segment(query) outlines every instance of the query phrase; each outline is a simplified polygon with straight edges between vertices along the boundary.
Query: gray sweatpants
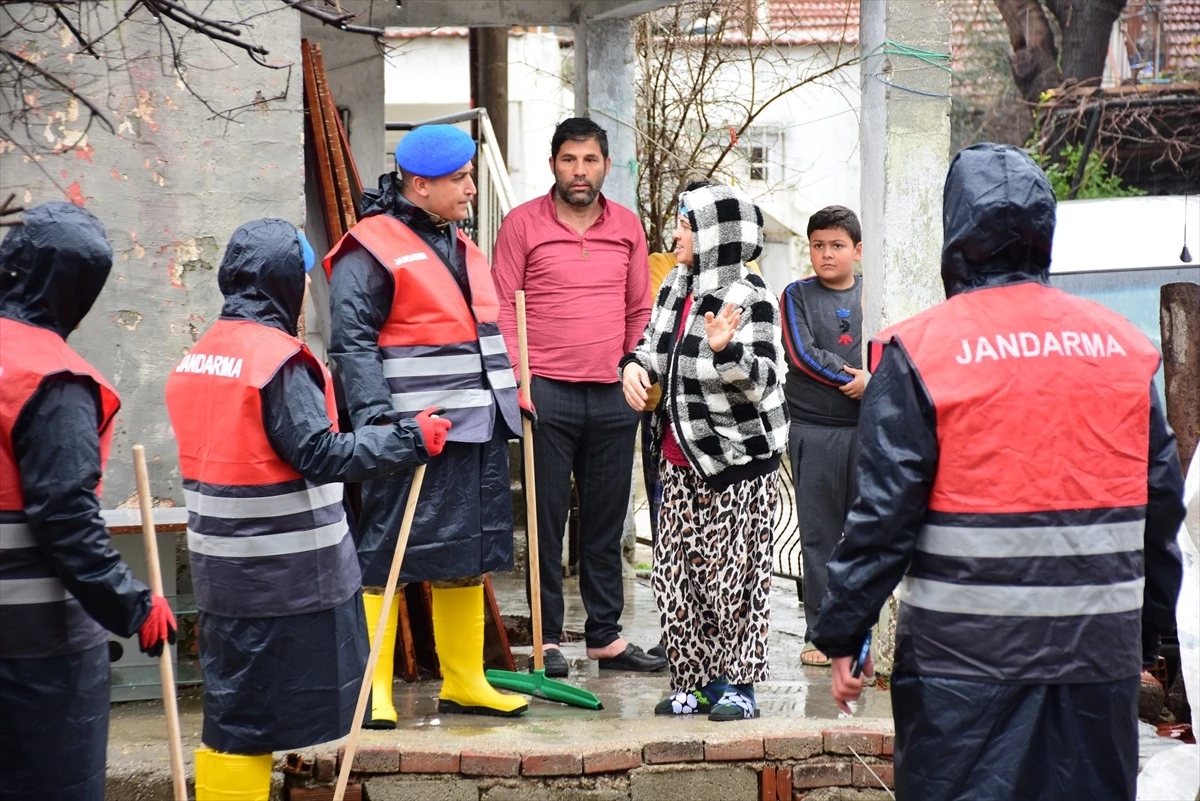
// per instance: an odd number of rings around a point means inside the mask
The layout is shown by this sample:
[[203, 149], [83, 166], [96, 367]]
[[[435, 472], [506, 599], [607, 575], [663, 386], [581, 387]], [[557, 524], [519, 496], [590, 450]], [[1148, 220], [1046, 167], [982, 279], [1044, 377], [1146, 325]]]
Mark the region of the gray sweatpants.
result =
[[790, 425], [789, 450], [797, 509], [802, 556], [804, 607], [807, 631], [811, 631], [815, 625], [828, 580], [828, 564], [843, 534], [844, 521], [857, 494], [854, 473], [857, 448], [857, 429], [853, 427], [827, 427], [794, 420]]

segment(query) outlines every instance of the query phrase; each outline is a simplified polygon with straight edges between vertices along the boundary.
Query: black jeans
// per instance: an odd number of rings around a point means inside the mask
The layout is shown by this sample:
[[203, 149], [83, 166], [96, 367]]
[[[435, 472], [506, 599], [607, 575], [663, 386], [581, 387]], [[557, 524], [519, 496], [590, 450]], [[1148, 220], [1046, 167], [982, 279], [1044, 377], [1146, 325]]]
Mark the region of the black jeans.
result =
[[543, 644], [559, 644], [564, 622], [562, 567], [562, 544], [569, 510], [571, 477], [574, 473], [580, 508], [579, 554], [580, 593], [587, 615], [585, 635], [588, 648], [603, 648], [618, 639], [621, 629], [619, 622], [624, 603], [621, 543], [632, 477], [635, 435], [640, 415], [626, 404], [619, 383], [608, 384], [564, 382], [533, 376], [530, 393], [540, 420], [534, 438], [540, 565]]

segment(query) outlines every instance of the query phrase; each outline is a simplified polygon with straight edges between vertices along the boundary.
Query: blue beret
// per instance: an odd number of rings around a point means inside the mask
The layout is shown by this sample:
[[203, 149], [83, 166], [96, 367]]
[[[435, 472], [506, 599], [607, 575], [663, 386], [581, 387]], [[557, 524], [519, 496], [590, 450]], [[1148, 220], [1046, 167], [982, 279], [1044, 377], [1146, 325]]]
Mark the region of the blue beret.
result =
[[435, 178], [447, 175], [461, 168], [475, 156], [476, 144], [470, 135], [455, 126], [443, 124], [421, 126], [406, 134], [396, 147], [395, 156], [397, 166], [405, 175]]

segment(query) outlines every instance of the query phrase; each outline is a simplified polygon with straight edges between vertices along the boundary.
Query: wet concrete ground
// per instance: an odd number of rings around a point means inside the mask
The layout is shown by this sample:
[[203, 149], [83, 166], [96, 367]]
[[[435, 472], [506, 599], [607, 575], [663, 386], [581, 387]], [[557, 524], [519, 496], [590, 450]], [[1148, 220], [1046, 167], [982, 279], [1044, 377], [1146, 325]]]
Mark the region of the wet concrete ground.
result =
[[[682, 736], [711, 740], [768, 734], [817, 732], [837, 725], [891, 729], [890, 695], [883, 691], [867, 690], [852, 721], [837, 710], [830, 695], [830, 670], [800, 665], [799, 658], [804, 632], [804, 618], [792, 581], [777, 581], [772, 593], [771, 680], [756, 687], [762, 717], [756, 720], [717, 724], [706, 720], [653, 717], [653, 706], [669, 691], [666, 675], [602, 672], [587, 657], [582, 641], [562, 645], [571, 666], [569, 681], [599, 696], [605, 709], [593, 712], [533, 698], [528, 714], [514, 719], [437, 715], [436, 702], [440, 682], [395, 683], [395, 702], [401, 719], [396, 732], [366, 731], [359, 742], [363, 746], [388, 744], [421, 751], [464, 750], [513, 753], [535, 748], [568, 750], [602, 744], [615, 750]], [[154, 801], [171, 798], [166, 726], [160, 703], [138, 702], [113, 705], [109, 746], [109, 801]], [[625, 637], [646, 649], [658, 640], [657, 614], [647, 578], [630, 575], [626, 581]], [[202, 714], [199, 695], [194, 691], [181, 695], [181, 724], [188, 774], [192, 771], [191, 751], [200, 745]], [[522, 576], [506, 574], [493, 577], [501, 613], [515, 615], [527, 614]], [[585, 618], [575, 578], [566, 579], [566, 629], [582, 631]], [[1143, 726], [1140, 743], [1141, 763], [1176, 743], [1156, 736], [1150, 726]], [[530, 647], [513, 648], [519, 670], [529, 665]], [[338, 743], [305, 750], [306, 754], [334, 752]], [[634, 563], [649, 563], [648, 550], [639, 548]]]
[[[717, 724], [704, 720], [676, 720], [653, 717], [653, 706], [669, 692], [666, 673], [646, 674], [599, 671], [595, 662], [587, 658], [584, 642], [565, 643], [562, 648], [572, 667], [569, 681], [599, 696], [605, 709], [593, 712], [533, 698], [526, 716], [510, 719], [469, 716], [438, 716], [435, 705], [440, 682], [395, 683], [395, 703], [401, 720], [396, 732], [364, 732], [363, 745], [400, 742], [424, 750], [463, 748], [486, 751], [519, 750], [523, 742], [568, 749], [575, 744], [612, 743], [615, 749], [684, 733], [710, 738], [717, 732], [732, 739], [762, 732], [819, 731], [841, 716], [830, 696], [830, 671], [823, 668], [802, 667], [798, 661], [804, 634], [804, 618], [792, 581], [777, 581], [772, 593], [772, 627], [769, 644], [772, 679], [756, 687], [762, 716], [759, 720]], [[108, 750], [111, 801], [169, 798], [169, 759], [161, 703], [133, 702], [113, 706]], [[626, 602], [623, 635], [645, 649], [659, 641], [658, 617], [647, 578], [631, 575], [625, 580]], [[189, 775], [192, 750], [200, 745], [202, 713], [199, 695], [194, 691], [181, 695], [181, 728]], [[512, 573], [493, 576], [499, 607], [505, 615], [527, 615], [523, 577]], [[856, 716], [872, 727], [890, 728], [890, 699], [887, 693], [873, 690], [864, 695]], [[585, 616], [575, 578], [565, 579], [565, 629], [582, 632]], [[520, 670], [528, 666], [532, 650], [527, 646], [512, 649]], [[649, 563], [649, 550], [639, 545], [634, 564]]]

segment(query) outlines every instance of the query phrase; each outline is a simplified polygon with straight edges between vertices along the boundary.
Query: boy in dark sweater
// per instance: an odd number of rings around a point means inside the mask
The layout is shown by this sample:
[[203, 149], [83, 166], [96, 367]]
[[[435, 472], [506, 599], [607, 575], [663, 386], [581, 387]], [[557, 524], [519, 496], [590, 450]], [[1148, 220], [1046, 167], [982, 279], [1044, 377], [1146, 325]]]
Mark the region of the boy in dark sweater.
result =
[[[842, 535], [844, 520], [855, 498], [854, 465], [860, 404], [866, 378], [861, 356], [861, 277], [855, 274], [855, 265], [861, 258], [861, 226], [854, 212], [842, 206], [829, 206], [811, 216], [807, 229], [814, 277], [792, 282], [783, 293], [780, 304], [787, 366], [785, 392], [790, 414], [789, 452], [796, 498], [803, 563], [803, 593], [807, 630], [813, 630], [827, 582], [827, 565]], [[828, 666], [829, 658], [809, 644], [800, 655], [804, 665]]]

